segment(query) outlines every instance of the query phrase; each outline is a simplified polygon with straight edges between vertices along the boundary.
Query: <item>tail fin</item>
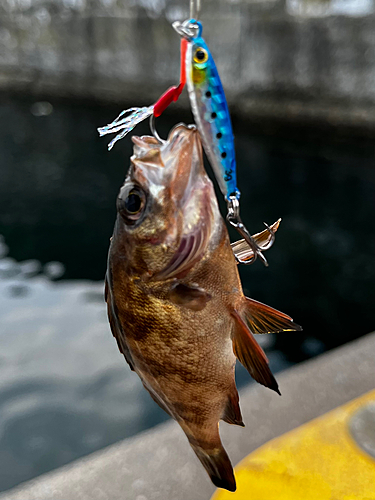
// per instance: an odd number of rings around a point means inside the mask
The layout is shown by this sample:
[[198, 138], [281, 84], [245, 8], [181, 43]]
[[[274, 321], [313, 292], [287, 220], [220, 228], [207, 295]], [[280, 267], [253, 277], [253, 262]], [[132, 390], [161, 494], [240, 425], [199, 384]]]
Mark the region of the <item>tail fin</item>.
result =
[[199, 444], [194, 440], [189, 439], [190, 444], [203, 466], [206, 470], [213, 484], [217, 487], [225, 489], [232, 492], [236, 491], [236, 483], [232, 466], [229, 458], [218, 436], [218, 442], [215, 448], [205, 448], [203, 443]]

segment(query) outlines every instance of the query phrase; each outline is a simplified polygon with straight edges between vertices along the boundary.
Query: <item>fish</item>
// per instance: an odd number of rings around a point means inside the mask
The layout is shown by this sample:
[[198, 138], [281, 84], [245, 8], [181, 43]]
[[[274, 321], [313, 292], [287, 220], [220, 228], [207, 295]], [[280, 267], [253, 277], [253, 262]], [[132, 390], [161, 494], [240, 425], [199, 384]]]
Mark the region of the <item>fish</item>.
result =
[[[116, 200], [117, 216], [109, 250], [105, 286], [105, 296], [110, 327], [120, 350], [130, 367], [140, 378], [144, 386], [156, 403], [178, 422], [192, 448], [215, 486], [233, 491], [237, 488], [231, 462], [221, 442], [219, 431], [219, 420], [244, 427], [235, 380], [235, 366], [237, 358], [257, 382], [279, 393], [278, 385], [270, 369], [266, 355], [252, 335], [301, 329], [288, 315], [244, 296], [235, 260], [225, 224], [220, 213], [213, 186], [204, 169], [200, 134], [194, 126], [179, 124], [170, 131], [167, 141], [161, 143], [152, 136], [132, 137], [134, 152], [126, 178]], [[257, 241], [267, 244], [267, 235], [260, 233]]]

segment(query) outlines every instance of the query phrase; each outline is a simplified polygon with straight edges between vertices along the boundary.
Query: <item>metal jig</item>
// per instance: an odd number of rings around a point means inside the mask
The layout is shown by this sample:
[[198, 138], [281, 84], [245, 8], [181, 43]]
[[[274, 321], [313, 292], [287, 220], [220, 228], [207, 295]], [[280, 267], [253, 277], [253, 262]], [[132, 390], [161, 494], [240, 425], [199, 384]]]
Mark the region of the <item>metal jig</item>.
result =
[[[173, 23], [173, 29], [187, 42], [186, 59], [186, 79], [192, 110], [202, 141], [205, 150], [227, 204], [227, 219], [230, 224], [235, 227], [248, 246], [248, 251], [245, 257], [241, 245], [241, 251], [237, 252], [237, 246], [232, 247], [237, 262], [251, 264], [259, 257], [266, 266], [267, 262], [261, 251], [267, 250], [273, 244], [275, 237], [271, 228], [266, 227], [269, 234], [269, 244], [260, 246], [252, 237], [240, 218], [239, 211], [240, 192], [237, 187], [236, 180], [236, 165], [234, 141], [230, 116], [223, 87], [215, 64], [206, 42], [202, 37], [202, 25], [194, 16], [191, 19]], [[190, 4], [191, 16], [199, 14], [199, 0], [192, 0]]]

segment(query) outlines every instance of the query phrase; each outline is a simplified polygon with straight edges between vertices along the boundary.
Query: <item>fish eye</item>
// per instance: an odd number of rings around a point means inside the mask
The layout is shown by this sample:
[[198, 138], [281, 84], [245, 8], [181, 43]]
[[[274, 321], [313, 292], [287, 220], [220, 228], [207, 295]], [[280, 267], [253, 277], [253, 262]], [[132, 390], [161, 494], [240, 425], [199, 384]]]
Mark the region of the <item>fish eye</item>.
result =
[[137, 192], [131, 191], [126, 199], [124, 203], [126, 209], [128, 213], [133, 215], [134, 214], [138, 213], [140, 211], [142, 202], [141, 198]]
[[194, 56], [194, 62], [199, 63], [203, 63], [207, 62], [208, 58], [208, 54], [207, 50], [202, 47], [198, 47], [195, 51]]
[[146, 196], [144, 191], [140, 187], [136, 186], [123, 186], [120, 191], [119, 196], [117, 200], [117, 209], [119, 213], [125, 221], [129, 224], [134, 224], [140, 218], [143, 213], [146, 203]]

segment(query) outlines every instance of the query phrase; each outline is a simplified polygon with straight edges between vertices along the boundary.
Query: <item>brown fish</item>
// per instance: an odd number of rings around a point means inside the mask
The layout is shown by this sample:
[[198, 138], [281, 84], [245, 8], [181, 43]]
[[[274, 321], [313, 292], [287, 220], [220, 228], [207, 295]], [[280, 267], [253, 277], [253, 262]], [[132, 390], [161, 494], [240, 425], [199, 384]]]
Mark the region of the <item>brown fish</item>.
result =
[[[106, 282], [106, 297], [110, 325], [119, 347], [130, 366], [139, 376], [154, 400], [180, 424], [196, 454], [216, 486], [235, 492], [236, 485], [231, 463], [222, 445], [219, 434], [219, 420], [243, 426], [234, 375], [236, 356], [256, 381], [278, 392], [278, 385], [270, 370], [266, 356], [252, 334], [301, 329], [289, 316], [244, 296], [226, 228], [219, 211], [213, 187], [204, 169], [199, 134], [195, 129], [180, 125], [171, 130], [167, 143], [160, 144], [152, 137], [133, 137], [134, 151], [129, 172], [117, 198], [118, 214], [109, 252]], [[258, 235], [260, 241], [268, 237], [265, 232]]]

